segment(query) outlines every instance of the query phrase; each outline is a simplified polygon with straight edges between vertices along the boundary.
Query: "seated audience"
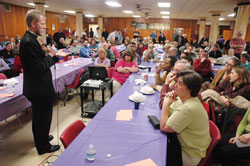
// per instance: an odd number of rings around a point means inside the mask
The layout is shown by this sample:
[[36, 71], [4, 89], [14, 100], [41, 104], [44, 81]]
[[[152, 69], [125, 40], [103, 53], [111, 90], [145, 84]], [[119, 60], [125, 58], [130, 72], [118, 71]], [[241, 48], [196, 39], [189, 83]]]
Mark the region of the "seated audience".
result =
[[196, 48], [199, 48], [199, 45], [197, 40], [195, 39], [194, 38], [191, 42], [191, 45]]
[[82, 48], [78, 45], [78, 41], [77, 40], [73, 40], [72, 46], [69, 48], [71, 49], [69, 49], [72, 54], [70, 55], [74, 56], [78, 56], [80, 53], [80, 48]]
[[207, 81], [211, 82], [212, 80], [211, 78], [213, 77], [212, 73], [212, 69], [211, 62], [208, 58], [208, 52], [204, 50], [201, 54], [199, 58], [195, 60], [193, 66], [195, 71], [200, 74], [203, 78], [204, 83], [206, 81]]
[[[106, 57], [110, 60], [112, 66], [112, 61], [114, 64], [115, 60], [115, 56], [113, 52], [108, 48], [108, 44], [107, 43], [103, 43], [103, 48], [107, 53]], [[99, 55], [95, 55], [93, 58], [94, 61], [98, 56]]]
[[235, 57], [234, 54], [234, 49], [229, 49], [228, 51], [228, 55], [223, 55], [223, 56], [219, 58], [217, 58], [223, 62], [223, 63], [228, 61], [231, 57]]
[[164, 45], [164, 51], [166, 52], [163, 53], [161, 61], [164, 61], [169, 55], [169, 51], [171, 47], [171, 45], [167, 44]]
[[59, 40], [59, 43], [57, 43], [56, 47], [59, 51], [59, 49], [63, 49], [66, 48], [66, 44], [64, 39], [62, 36]]
[[219, 58], [222, 57], [222, 53], [219, 48], [219, 45], [218, 44], [214, 44], [212, 49], [209, 54], [209, 57], [215, 58]]
[[102, 37], [98, 45], [98, 49], [102, 48], [104, 42], [105, 44], [106, 42], [105, 37]]
[[211, 51], [213, 46], [213, 42], [209, 42], [207, 47], [206, 47], [203, 49], [209, 52]]
[[234, 57], [231, 57], [226, 63], [225, 68], [223, 70], [219, 70], [216, 74], [215, 77], [210, 85], [211, 90], [212, 89], [219, 85], [221, 83], [225, 80], [229, 78], [229, 74], [230, 75], [233, 68], [233, 67], [241, 65], [240, 64], [240, 60], [239, 62], [238, 58]]
[[216, 87], [213, 89], [221, 95], [221, 98], [226, 106], [229, 106], [230, 102], [229, 104], [228, 96], [229, 98], [233, 98], [240, 95], [250, 101], [250, 76], [249, 72], [245, 67], [237, 66], [233, 68], [230, 75], [228, 79], [225, 80], [220, 84]]
[[107, 57], [106, 59], [107, 52], [102, 48], [100, 48], [97, 53], [98, 55], [98, 56], [95, 60], [94, 65], [99, 66], [103, 66], [107, 68], [110, 67], [110, 61]]
[[188, 56], [193, 57], [191, 58], [196, 59], [197, 58], [196, 53], [193, 52], [193, 47], [190, 45], [189, 45], [185, 52], [187, 52]]
[[187, 61], [179, 60], [181, 61], [177, 61], [174, 66], [173, 71], [170, 72], [167, 76], [165, 82], [162, 86], [162, 89], [160, 95], [160, 101], [159, 105], [161, 109], [163, 104], [164, 98], [166, 94], [167, 93], [175, 89], [175, 87], [177, 80], [176, 76], [177, 72], [179, 72], [183, 70], [192, 70], [192, 68], [188, 62]]
[[15, 49], [13, 49], [13, 54], [16, 58], [15, 57], [13, 69], [16, 75], [19, 75], [17, 74], [21, 73], [22, 66], [21, 61], [19, 54], [19, 47], [20, 43], [18, 39], [15, 46]]
[[[170, 73], [174, 67], [175, 64], [177, 60], [177, 58], [173, 56], [170, 56], [165, 59], [163, 64], [160, 64], [160, 65], [156, 67], [155, 81], [155, 85], [152, 85], [152, 89], [153, 88], [159, 91], [160, 92], [162, 88], [161, 85], [165, 83], [166, 78], [169, 72]], [[162, 70], [164, 71], [162, 75], [160, 75], [160, 74]]]
[[144, 44], [143, 43], [139, 43], [137, 49], [136, 48], [136, 53], [139, 54], [140, 58], [143, 56], [143, 53], [145, 49], [144, 48]]
[[215, 149], [216, 153], [215, 152], [216, 158], [218, 158], [219, 159], [222, 165], [223, 166], [235, 166], [237, 160], [249, 160], [250, 149], [249, 145], [248, 147], [239, 147], [236, 145], [236, 141], [240, 141], [241, 143], [245, 144], [249, 143], [250, 139], [250, 109], [248, 109], [240, 123], [237, 128], [235, 135], [229, 134], [223, 134], [222, 137], [221, 141], [217, 144]]
[[87, 58], [91, 58], [92, 52], [90, 48], [88, 46], [88, 40], [85, 39], [83, 45], [80, 49], [80, 57]]
[[93, 37], [93, 39], [91, 39], [91, 44], [90, 42], [89, 48], [90, 48], [92, 52], [96, 52], [98, 49], [98, 44], [97, 46], [96, 41]]
[[199, 74], [193, 71], [189, 70], [185, 70], [177, 73], [177, 82], [174, 90], [166, 94], [163, 105], [162, 110], [160, 122], [160, 127], [161, 131], [169, 133], [176, 133], [181, 146], [183, 166], [197, 166], [201, 159], [206, 156], [206, 152], [211, 142], [211, 139], [209, 129], [209, 121], [207, 113], [198, 97], [197, 96], [201, 88], [202, 83], [202, 79]]
[[156, 50], [154, 50], [154, 48], [153, 44], [148, 44], [148, 49], [143, 52], [143, 60], [148, 61], [148, 62], [152, 60], [155, 61], [159, 60], [158, 59], [158, 54]]
[[7, 63], [1, 58], [0, 59], [0, 72], [4, 70], [6, 70], [10, 69]]
[[187, 61], [192, 67], [193, 65], [193, 58], [190, 56], [185, 56], [180, 60], [184, 60]]
[[5, 48], [4, 49], [0, 51], [0, 58], [6, 59], [11, 58], [13, 58], [14, 57], [12, 53], [12, 46], [10, 42], [8, 42], [5, 44]]
[[247, 53], [243, 53], [240, 55], [240, 59], [241, 63], [240, 66], [245, 67], [247, 68], [250, 73], [250, 63], [248, 62], [249, 60], [249, 55]]
[[110, 45], [110, 50], [114, 53], [115, 57], [116, 60], [120, 59], [120, 53], [116, 46], [115, 42], [113, 41], [109, 41]]
[[115, 65], [114, 69], [113, 76], [112, 78], [114, 79], [113, 84], [113, 89], [114, 93], [121, 87], [130, 75], [130, 74], [134, 72], [138, 72], [139, 71], [138, 66], [134, 60], [134, 55], [132, 50], [128, 49], [124, 52], [122, 59], [118, 60], [118, 61]]
[[139, 55], [137, 52], [136, 54], [137, 46], [136, 42], [131, 42], [129, 48], [134, 51], [135, 55], [134, 59], [137, 64], [139, 65], [141, 60]]

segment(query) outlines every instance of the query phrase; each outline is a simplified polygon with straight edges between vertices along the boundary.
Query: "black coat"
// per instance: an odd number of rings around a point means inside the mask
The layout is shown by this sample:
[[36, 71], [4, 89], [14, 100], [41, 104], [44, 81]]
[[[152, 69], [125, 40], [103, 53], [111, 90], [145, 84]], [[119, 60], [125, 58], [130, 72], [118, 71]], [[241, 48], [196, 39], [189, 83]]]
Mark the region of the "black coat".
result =
[[209, 54], [209, 57], [216, 58], [222, 57], [222, 54], [220, 50], [216, 50], [216, 53], [215, 51], [211, 51]]
[[23, 37], [20, 44], [20, 55], [21, 61], [23, 68], [24, 73], [23, 90], [23, 94], [32, 102], [42, 102], [44, 103], [53, 101], [56, 97], [56, 96], [52, 81], [52, 76], [50, 68], [54, 64], [56, 57], [52, 59], [50, 55], [46, 56], [37, 40], [37, 36], [28, 31], [27, 30]]
[[181, 43], [179, 43], [179, 39], [179, 35], [177, 35], [174, 40], [174, 41], [178, 42], [179, 46], [177, 47], [180, 48], [180, 47], [185, 45], [184, 37], [182, 36], [180, 36], [181, 38]]

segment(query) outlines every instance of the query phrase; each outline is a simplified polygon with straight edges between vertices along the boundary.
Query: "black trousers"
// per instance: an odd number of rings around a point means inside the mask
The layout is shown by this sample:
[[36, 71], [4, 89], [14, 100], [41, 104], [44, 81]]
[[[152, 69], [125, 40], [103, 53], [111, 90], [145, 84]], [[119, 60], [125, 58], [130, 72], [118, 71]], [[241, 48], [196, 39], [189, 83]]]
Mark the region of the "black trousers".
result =
[[236, 144], [230, 144], [227, 142], [231, 139], [230, 138], [234, 137], [234, 135], [228, 134], [223, 134], [222, 136], [222, 140], [218, 143], [215, 149], [216, 151], [216, 158], [218, 158], [220, 162], [221, 162], [223, 166], [233, 166], [235, 165], [237, 160], [249, 160], [250, 156], [250, 147], [238, 148]]
[[32, 102], [32, 111], [33, 109], [32, 116], [32, 128], [35, 144], [37, 151], [41, 151], [50, 147], [51, 146], [48, 139], [50, 129], [52, 118], [53, 103], [51, 102], [45, 102], [47, 103], [39, 102]]

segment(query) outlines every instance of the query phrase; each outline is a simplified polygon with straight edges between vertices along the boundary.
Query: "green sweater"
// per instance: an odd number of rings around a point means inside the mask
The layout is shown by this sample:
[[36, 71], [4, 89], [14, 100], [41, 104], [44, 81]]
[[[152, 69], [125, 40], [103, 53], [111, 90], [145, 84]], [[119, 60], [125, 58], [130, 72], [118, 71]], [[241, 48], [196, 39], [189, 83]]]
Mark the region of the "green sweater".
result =
[[239, 136], [243, 134], [244, 132], [249, 133], [250, 133], [250, 107], [247, 112], [245, 114], [243, 118], [237, 128], [236, 135], [240, 135]]
[[[106, 56], [111, 62], [115, 62], [115, 56], [113, 52], [109, 49], [107, 51], [106, 49], [107, 55]], [[98, 56], [98, 54], [97, 54], [92, 58], [93, 60], [94, 62], [95, 60]]]

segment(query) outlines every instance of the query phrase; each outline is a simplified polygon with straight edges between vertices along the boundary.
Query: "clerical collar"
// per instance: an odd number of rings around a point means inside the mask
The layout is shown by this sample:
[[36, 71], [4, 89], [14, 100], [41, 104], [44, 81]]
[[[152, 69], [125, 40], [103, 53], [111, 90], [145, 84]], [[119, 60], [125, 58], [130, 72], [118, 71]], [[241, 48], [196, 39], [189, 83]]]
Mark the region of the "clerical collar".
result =
[[29, 32], [37, 37], [39, 36], [37, 35], [33, 32], [31, 31], [27, 31]]

